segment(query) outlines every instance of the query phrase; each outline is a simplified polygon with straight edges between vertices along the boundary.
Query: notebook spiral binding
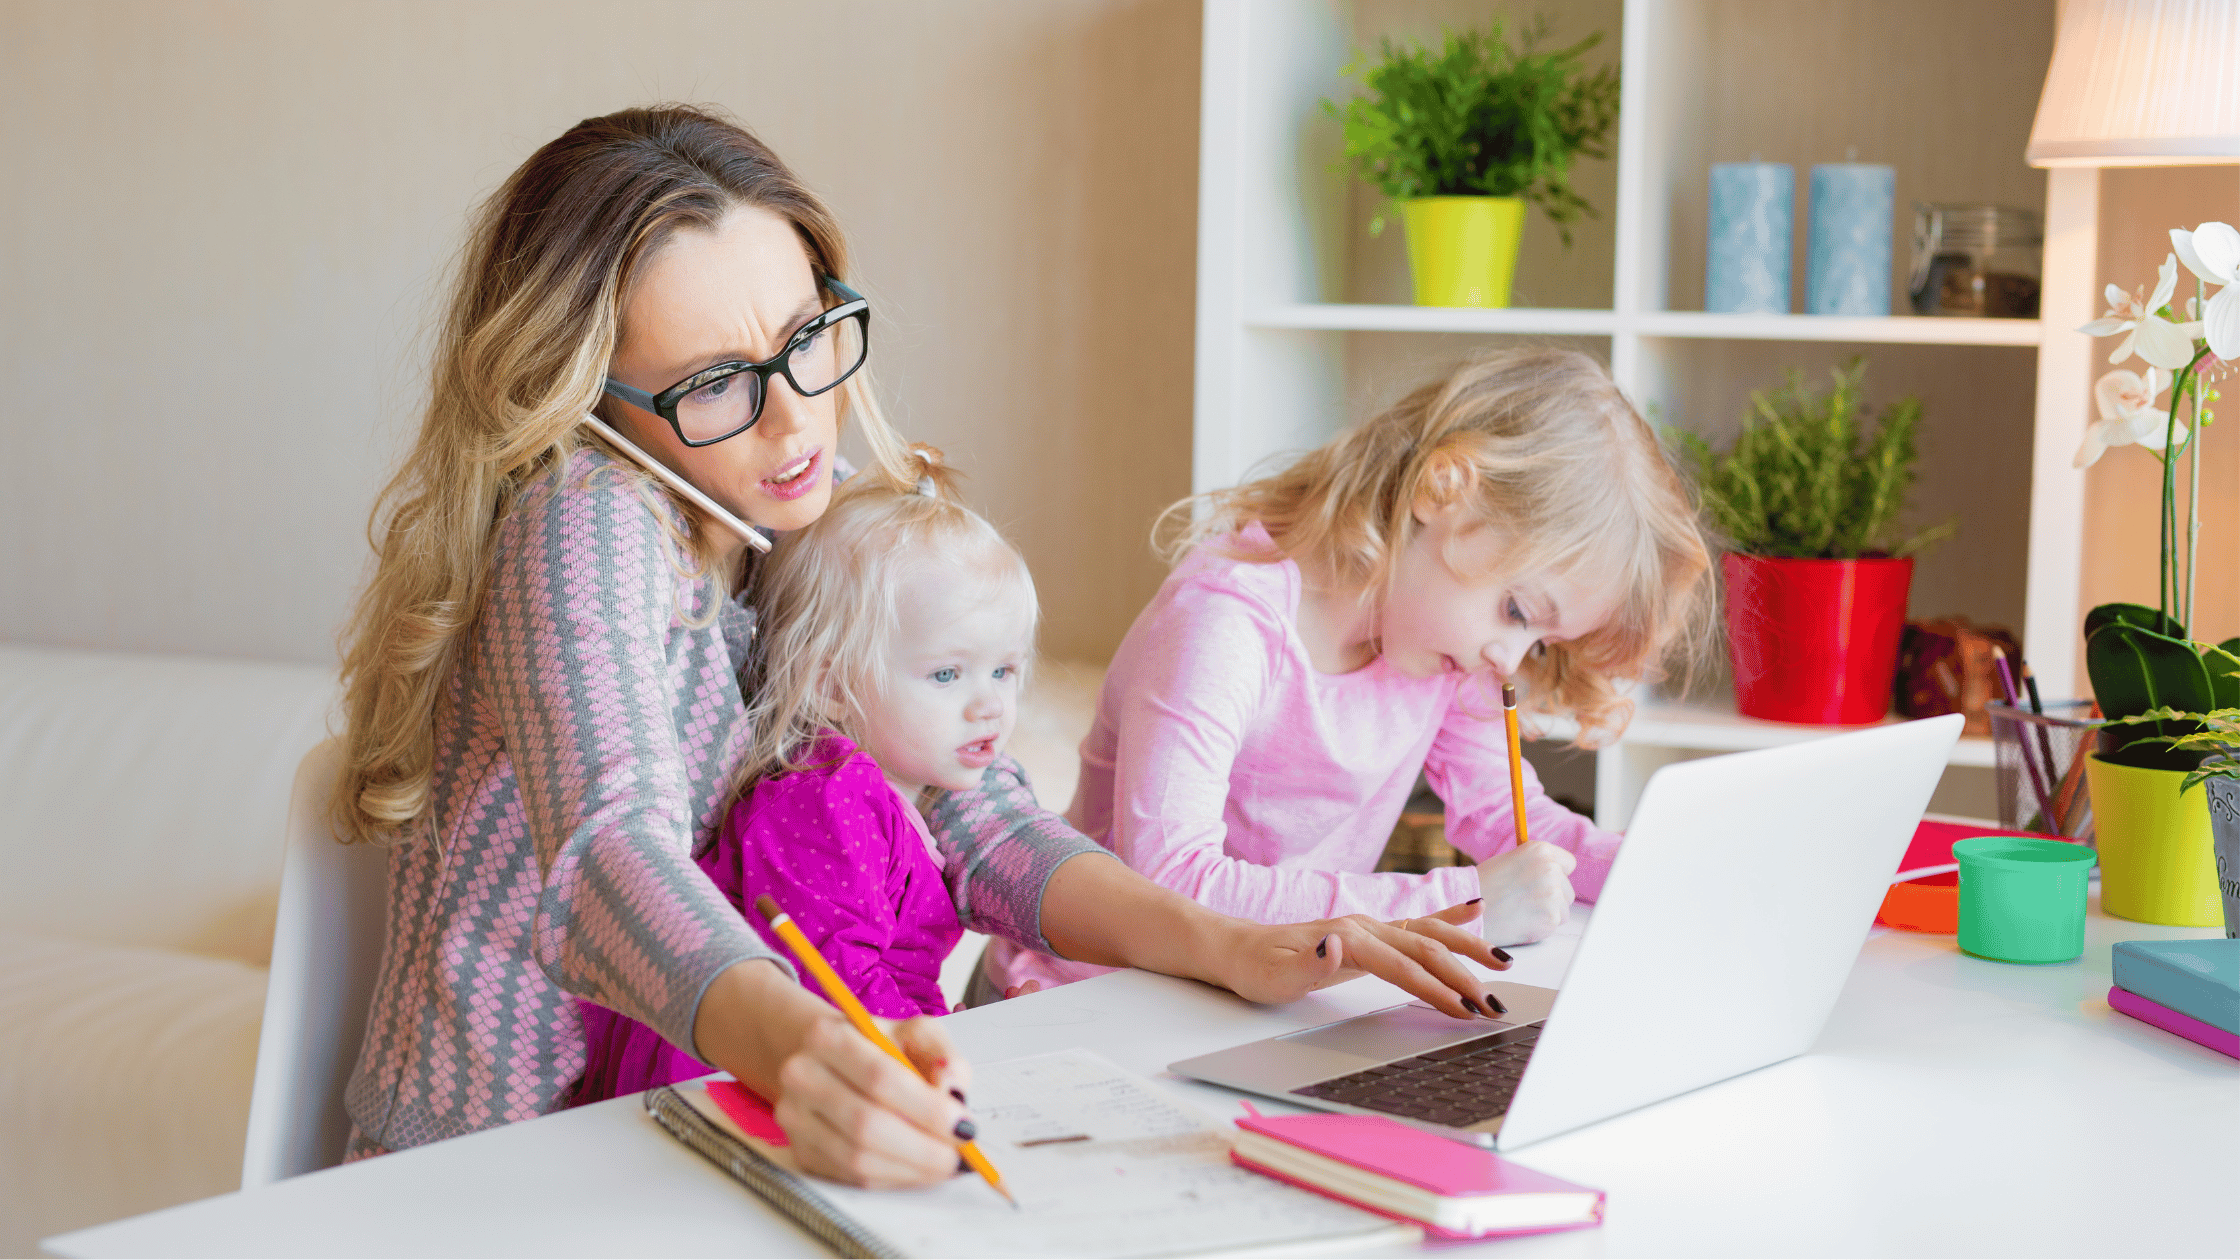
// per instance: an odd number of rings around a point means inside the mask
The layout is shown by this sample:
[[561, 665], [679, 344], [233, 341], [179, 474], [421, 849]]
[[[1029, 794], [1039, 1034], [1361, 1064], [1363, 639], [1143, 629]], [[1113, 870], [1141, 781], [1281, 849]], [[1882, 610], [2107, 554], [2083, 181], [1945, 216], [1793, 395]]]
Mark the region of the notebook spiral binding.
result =
[[836, 1210], [805, 1181], [774, 1164], [708, 1120], [672, 1088], [664, 1086], [646, 1093], [644, 1105], [648, 1114], [680, 1141], [731, 1175], [843, 1257], [882, 1260], [901, 1257], [906, 1254]]

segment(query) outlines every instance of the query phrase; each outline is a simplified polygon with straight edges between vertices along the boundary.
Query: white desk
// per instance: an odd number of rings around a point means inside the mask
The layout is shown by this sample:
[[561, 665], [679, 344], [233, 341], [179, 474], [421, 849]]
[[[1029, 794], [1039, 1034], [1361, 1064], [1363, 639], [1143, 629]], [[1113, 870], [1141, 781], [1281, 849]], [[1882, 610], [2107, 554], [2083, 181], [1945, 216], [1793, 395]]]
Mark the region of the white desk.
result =
[[[1882, 932], [1869, 942], [1829, 1025], [1811, 1054], [1527, 1148], [1520, 1161], [1608, 1192], [1608, 1223], [1600, 1229], [1479, 1245], [1463, 1255], [2231, 1255], [2240, 1245], [2230, 1208], [2240, 1179], [2240, 1063], [2110, 1011], [2104, 1001], [2113, 941], [2209, 935], [2111, 920], [2094, 912], [2083, 960], [2047, 967], [2010, 966], [1962, 956], [1949, 938]], [[58, 1255], [815, 1255], [821, 1250], [724, 1175], [656, 1129], [632, 1097], [58, 1237], [47, 1244]], [[1221, 991], [1146, 973], [1122, 973], [952, 1017], [965, 1052], [982, 1061], [1084, 1045], [1155, 1078], [1175, 1059], [1389, 1004], [1397, 990], [1359, 980], [1284, 1008], [1254, 1008]], [[1576, 932], [1518, 951], [1514, 979], [1554, 985], [1576, 945]], [[1168, 1085], [1220, 1115], [1237, 1116], [1236, 1093], [1168, 1078]], [[1689, 983], [1684, 941], [1674, 943], [1672, 983]], [[1717, 1036], [1710, 1012], [1701, 1028], [1673, 1028], [1671, 1036]]]

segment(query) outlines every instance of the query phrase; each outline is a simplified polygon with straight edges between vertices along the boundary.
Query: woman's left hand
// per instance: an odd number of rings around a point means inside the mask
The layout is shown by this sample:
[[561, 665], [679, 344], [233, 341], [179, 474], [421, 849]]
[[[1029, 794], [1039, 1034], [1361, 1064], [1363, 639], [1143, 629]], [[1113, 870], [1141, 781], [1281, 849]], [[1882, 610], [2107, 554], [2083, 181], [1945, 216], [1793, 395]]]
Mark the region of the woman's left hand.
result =
[[1507, 969], [1510, 960], [1463, 926], [1479, 920], [1479, 905], [1467, 902], [1424, 917], [1387, 923], [1361, 915], [1297, 924], [1266, 926], [1237, 922], [1237, 938], [1213, 966], [1224, 986], [1252, 1001], [1279, 1003], [1295, 1000], [1314, 990], [1365, 975], [1376, 975], [1451, 1016], [1468, 1019], [1487, 1012], [1484, 987], [1457, 954], [1494, 970]]

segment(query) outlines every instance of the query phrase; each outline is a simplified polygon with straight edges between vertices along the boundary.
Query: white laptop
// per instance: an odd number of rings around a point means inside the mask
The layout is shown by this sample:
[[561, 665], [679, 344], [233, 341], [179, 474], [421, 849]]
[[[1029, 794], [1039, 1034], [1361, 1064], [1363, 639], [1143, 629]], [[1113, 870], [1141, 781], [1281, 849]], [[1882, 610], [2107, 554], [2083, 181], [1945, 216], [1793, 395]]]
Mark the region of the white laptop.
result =
[[1175, 1073], [1315, 1108], [1387, 1116], [1481, 1145], [1512, 1149], [1798, 1055], [1809, 1047], [1829, 1015], [1962, 728], [1957, 714], [1666, 766], [1652, 776], [1560, 991], [1496, 980], [1487, 986], [1509, 1009], [1497, 1020], [1459, 1021], [1416, 1002], [1174, 1063]]

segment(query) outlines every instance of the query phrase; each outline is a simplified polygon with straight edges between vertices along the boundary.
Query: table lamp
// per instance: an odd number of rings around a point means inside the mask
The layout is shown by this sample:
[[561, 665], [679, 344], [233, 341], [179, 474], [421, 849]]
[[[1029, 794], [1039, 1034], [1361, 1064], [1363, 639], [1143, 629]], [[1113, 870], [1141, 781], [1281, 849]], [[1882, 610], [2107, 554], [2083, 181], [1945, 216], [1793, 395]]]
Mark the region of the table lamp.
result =
[[2030, 166], [2046, 168], [2240, 164], [2240, 73], [2233, 60], [2240, 47], [2240, 5], [2230, 0], [2066, 0], [2061, 7], [2053, 54], [2025, 154]]

